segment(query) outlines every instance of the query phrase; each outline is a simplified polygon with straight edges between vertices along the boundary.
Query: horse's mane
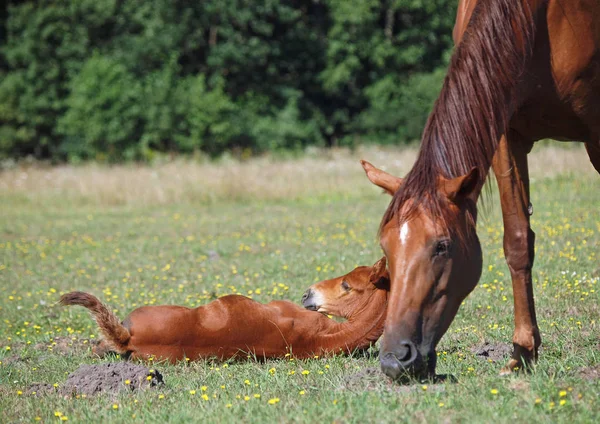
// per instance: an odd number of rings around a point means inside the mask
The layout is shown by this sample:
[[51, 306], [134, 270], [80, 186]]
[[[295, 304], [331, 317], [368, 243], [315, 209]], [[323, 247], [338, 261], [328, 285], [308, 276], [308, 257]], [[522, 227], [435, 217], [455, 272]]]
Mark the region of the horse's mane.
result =
[[400, 220], [408, 219], [421, 207], [452, 233], [453, 226], [444, 206], [447, 201], [437, 193], [437, 177], [454, 178], [465, 174], [475, 167], [479, 170], [479, 184], [483, 185], [500, 138], [505, 131], [514, 107], [514, 92], [532, 53], [534, 38], [534, 15], [526, 0], [479, 0], [461, 42], [453, 54], [441, 93], [436, 101], [423, 132], [421, 147], [416, 161], [400, 188], [395, 194], [382, 219], [380, 230], [397, 215]]

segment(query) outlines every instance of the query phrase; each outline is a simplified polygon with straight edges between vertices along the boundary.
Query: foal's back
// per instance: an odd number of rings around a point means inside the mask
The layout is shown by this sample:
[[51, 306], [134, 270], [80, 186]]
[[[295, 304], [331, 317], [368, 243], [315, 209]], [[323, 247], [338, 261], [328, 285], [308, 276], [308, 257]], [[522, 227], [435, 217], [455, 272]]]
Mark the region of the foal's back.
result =
[[[252, 355], [269, 357], [285, 351], [288, 346], [297, 341], [289, 339], [300, 332], [293, 330], [299, 318], [303, 320], [302, 325], [307, 325], [307, 320], [314, 324], [319, 321], [328, 319], [323, 315], [305, 310], [299, 306], [287, 301], [275, 301], [268, 304], [262, 304], [244, 296], [236, 295], [228, 295], [196, 308], [190, 308], [179, 306], [146, 306], [134, 310], [123, 323], [130, 330], [131, 336], [130, 345], [135, 347], [136, 357], [160, 356], [178, 359], [214, 356], [221, 358]], [[249, 348], [251, 346], [260, 347], [258, 351]]]

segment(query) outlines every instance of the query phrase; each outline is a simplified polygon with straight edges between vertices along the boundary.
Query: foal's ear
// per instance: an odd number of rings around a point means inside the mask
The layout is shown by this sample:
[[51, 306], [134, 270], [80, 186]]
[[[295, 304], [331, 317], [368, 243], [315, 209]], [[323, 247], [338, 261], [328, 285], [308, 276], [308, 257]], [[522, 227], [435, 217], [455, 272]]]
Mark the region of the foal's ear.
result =
[[442, 189], [447, 197], [453, 202], [462, 198], [469, 198], [475, 202], [478, 192], [477, 190], [480, 182], [479, 179], [479, 171], [477, 167], [473, 167], [468, 173], [462, 176], [451, 179], [442, 179]]
[[397, 177], [383, 171], [375, 167], [370, 163], [364, 160], [360, 161], [364, 169], [369, 180], [374, 184], [384, 189], [389, 195], [394, 195], [399, 188], [402, 183], [402, 178]]
[[390, 279], [389, 274], [386, 268], [386, 257], [384, 256], [377, 262], [373, 265], [372, 270], [369, 277], [369, 281], [379, 289], [389, 289]]

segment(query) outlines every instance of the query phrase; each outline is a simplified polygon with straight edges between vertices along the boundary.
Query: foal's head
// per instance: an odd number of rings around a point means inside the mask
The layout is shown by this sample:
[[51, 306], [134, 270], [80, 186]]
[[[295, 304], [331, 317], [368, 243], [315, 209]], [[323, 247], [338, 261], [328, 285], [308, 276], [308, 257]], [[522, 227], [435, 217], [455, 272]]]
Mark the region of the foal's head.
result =
[[[390, 292], [383, 339], [380, 354], [380, 364], [385, 374], [394, 379], [405, 373], [416, 376], [435, 373], [436, 346], [454, 318], [461, 303], [476, 285], [481, 273], [482, 261], [480, 244], [475, 231], [476, 210], [475, 203], [478, 187], [477, 168], [466, 175], [451, 179], [439, 177], [434, 191], [427, 195], [435, 198], [410, 199], [387, 210], [392, 214], [383, 224], [380, 230], [380, 244], [388, 260], [390, 276]], [[401, 187], [404, 181], [374, 167], [363, 160], [363, 166], [370, 181], [393, 196]], [[419, 202], [434, 202], [443, 210], [444, 217], [436, 216]]]
[[351, 319], [359, 315], [368, 307], [373, 295], [383, 290], [387, 291], [389, 287], [389, 275], [386, 269], [386, 258], [384, 257], [372, 266], [361, 266], [356, 268], [348, 274], [328, 280], [322, 281], [311, 286], [302, 297], [302, 303], [305, 308], [324, 313]]

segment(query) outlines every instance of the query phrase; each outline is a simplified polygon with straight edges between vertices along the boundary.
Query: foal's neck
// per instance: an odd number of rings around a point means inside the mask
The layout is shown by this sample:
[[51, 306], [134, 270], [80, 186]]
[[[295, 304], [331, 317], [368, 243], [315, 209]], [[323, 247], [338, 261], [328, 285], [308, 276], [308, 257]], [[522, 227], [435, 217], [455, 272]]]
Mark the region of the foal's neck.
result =
[[387, 307], [388, 290], [377, 290], [370, 298], [366, 307], [359, 310], [342, 323], [337, 323], [326, 332], [316, 337], [323, 347], [321, 348], [328, 351], [337, 351], [341, 350], [349, 353], [357, 349], [367, 347], [372, 343], [376, 342], [383, 333], [383, 329]]

